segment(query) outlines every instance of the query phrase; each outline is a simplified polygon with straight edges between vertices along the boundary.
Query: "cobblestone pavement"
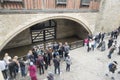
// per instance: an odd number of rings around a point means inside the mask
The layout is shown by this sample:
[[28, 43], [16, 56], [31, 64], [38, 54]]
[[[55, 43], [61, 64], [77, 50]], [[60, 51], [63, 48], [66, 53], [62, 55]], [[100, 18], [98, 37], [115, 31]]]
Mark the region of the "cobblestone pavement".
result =
[[[111, 61], [116, 60], [118, 63], [118, 68], [115, 74], [115, 78], [117, 78], [114, 80], [119, 80], [120, 78], [120, 74], [117, 74], [117, 73], [120, 69], [120, 56], [117, 55], [118, 50], [116, 50], [113, 54], [111, 59], [108, 59], [107, 57], [109, 50], [107, 49], [103, 52], [100, 51], [96, 49], [93, 51], [87, 52], [86, 48], [84, 47], [83, 47], [70, 51], [70, 55], [72, 60], [71, 70], [70, 72], [66, 72], [65, 69], [66, 64], [65, 63], [62, 59], [61, 64], [61, 71], [60, 75], [53, 75], [55, 76], [55, 80], [111, 80], [110, 78], [105, 76], [105, 75], [108, 71], [107, 72], [108, 68], [107, 70], [108, 66], [108, 63], [113, 62]], [[54, 70], [53, 63], [46, 72], [45, 70], [45, 74], [41, 75], [37, 74], [38, 80], [47, 80], [46, 77], [49, 72], [53, 72], [54, 74]], [[18, 77], [17, 80], [30, 80], [29, 76], [28, 76], [24, 79], [22, 79]], [[118, 42], [119, 45], [120, 43], [120, 35], [117, 40]], [[107, 38], [106, 40], [105, 39], [107, 45]]]

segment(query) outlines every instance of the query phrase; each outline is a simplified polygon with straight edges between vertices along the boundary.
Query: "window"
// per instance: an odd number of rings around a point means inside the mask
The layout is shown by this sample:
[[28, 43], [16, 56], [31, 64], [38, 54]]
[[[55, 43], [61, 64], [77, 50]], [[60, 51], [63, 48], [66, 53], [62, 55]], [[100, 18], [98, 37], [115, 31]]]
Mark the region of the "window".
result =
[[81, 6], [84, 7], [89, 7], [90, 1], [93, 1], [91, 0], [81, 0]]
[[66, 5], [67, 4], [67, 0], [56, 0], [56, 3], [59, 4], [65, 4]]
[[22, 2], [24, 0], [2, 0], [4, 1], [15, 2]]

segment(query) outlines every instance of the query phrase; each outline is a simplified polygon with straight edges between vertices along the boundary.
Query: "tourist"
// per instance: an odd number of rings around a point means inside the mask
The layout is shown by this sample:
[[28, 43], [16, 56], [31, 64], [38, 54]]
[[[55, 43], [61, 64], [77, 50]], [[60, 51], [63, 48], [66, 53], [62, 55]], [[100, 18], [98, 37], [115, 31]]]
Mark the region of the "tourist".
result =
[[56, 50], [58, 50], [58, 46], [59, 46], [57, 42], [54, 42], [53, 47], [54, 52]]
[[21, 71], [21, 76], [24, 78], [26, 76], [26, 72], [24, 71], [26, 71], [25, 66], [26, 66], [23, 60], [23, 58], [21, 58], [19, 62]]
[[27, 53], [27, 58], [31, 61], [29, 62], [33, 62], [35, 65], [35, 60], [32, 50], [29, 50], [28, 55]]
[[[116, 61], [114, 61], [108, 65], [108, 69], [109, 69], [109, 74], [106, 74], [106, 76], [110, 76], [110, 74], [111, 74], [111, 78], [112, 80], [115, 80], [115, 75], [114, 74], [117, 68], [117, 62]], [[112, 74], [111, 73], [112, 73]]]
[[105, 36], [105, 33], [102, 33], [101, 37], [101, 41], [103, 41]]
[[2, 60], [0, 60], [0, 71], [2, 71], [3, 76], [5, 80], [8, 80], [7, 70], [8, 72], [7, 68], [8, 69], [6, 61]]
[[17, 59], [12, 59], [14, 60], [11, 60], [8, 66], [9, 67], [10, 77], [12, 79], [16, 79], [17, 72], [16, 71], [16, 67], [18, 67], [19, 66], [17, 61], [15, 60]]
[[92, 47], [92, 43], [93, 45], [92, 40], [93, 39], [90, 39], [88, 45], [88, 51], [87, 49], [88, 52], [91, 51]]
[[39, 69], [39, 74], [41, 74], [39, 75], [44, 74], [44, 67], [45, 63], [42, 55], [39, 55], [37, 60], [37, 64]]
[[19, 71], [20, 67], [18, 59], [18, 56], [14, 56], [13, 59], [13, 61], [15, 61], [17, 65], [16, 64], [15, 68], [17, 74], [20, 70]]
[[88, 42], [88, 38], [85, 38], [84, 41], [84, 46], [86, 47], [89, 41]]
[[5, 53], [5, 55], [3, 59], [4, 60], [5, 60], [8, 65], [10, 62], [9, 60], [11, 60], [11, 57], [7, 54], [9, 53]]
[[54, 57], [59, 56], [59, 53], [56, 49], [53, 53], [53, 57], [56, 58]]
[[114, 44], [109, 51], [108, 58], [111, 59], [111, 56], [116, 48]]
[[49, 57], [47, 52], [45, 51], [43, 58], [44, 56], [44, 63], [45, 61], [44, 67], [45, 65], [45, 70], [49, 69], [48, 68], [49, 62]]
[[63, 54], [64, 48], [61, 42], [59, 42], [59, 46], [58, 51], [61, 59], [62, 57], [63, 59]]
[[113, 39], [111, 37], [108, 41], [108, 49], [112, 46], [113, 42]]
[[31, 79], [32, 80], [37, 80], [36, 72], [37, 72], [36, 66], [32, 63], [34, 62], [30, 62], [30, 66], [28, 68]]
[[100, 42], [102, 34], [101, 35], [101, 31], [98, 35], [98, 44]]
[[55, 75], [58, 69], [58, 74], [60, 74], [60, 60], [59, 56], [57, 56], [53, 59], [54, 67], [54, 68]]
[[52, 48], [49, 48], [45, 51], [47, 51], [48, 57], [49, 58], [48, 61], [49, 66], [51, 66], [51, 62], [53, 55], [52, 56], [53, 50]]
[[105, 45], [105, 41], [102, 41], [101, 51], [105, 51], [106, 47]]
[[64, 47], [64, 57], [66, 58], [68, 56], [70, 49], [70, 47], [67, 42], [65, 42]]
[[70, 71], [70, 65], [72, 64], [71, 61], [69, 54], [68, 57], [67, 55], [65, 62], [66, 60], [66, 71]]
[[120, 55], [120, 44], [118, 48], [119, 52], [118, 50], [118, 55]]

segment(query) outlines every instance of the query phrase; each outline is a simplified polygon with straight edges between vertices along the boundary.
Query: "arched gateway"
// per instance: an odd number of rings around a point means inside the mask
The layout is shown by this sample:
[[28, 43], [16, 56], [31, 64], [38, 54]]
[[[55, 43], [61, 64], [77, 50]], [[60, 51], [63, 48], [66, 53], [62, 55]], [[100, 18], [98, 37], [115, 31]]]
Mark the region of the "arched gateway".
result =
[[46, 14], [42, 16], [40, 16], [38, 15], [27, 20], [25, 20], [27, 21], [22, 23], [18, 26], [17, 26], [6, 35], [5, 36], [4, 40], [3, 40], [1, 45], [0, 46], [0, 50], [2, 50], [10, 40], [11, 40], [17, 35], [21, 32], [30, 27], [34, 25], [48, 20], [57, 19], [66, 19], [71, 20], [75, 22], [76, 22], [84, 27], [89, 34], [92, 34], [93, 31], [90, 31], [93, 29], [90, 29], [90, 27], [87, 21], [80, 16], [79, 17], [75, 16], [73, 18], [73, 15], [61, 14], [50, 14], [46, 15]]

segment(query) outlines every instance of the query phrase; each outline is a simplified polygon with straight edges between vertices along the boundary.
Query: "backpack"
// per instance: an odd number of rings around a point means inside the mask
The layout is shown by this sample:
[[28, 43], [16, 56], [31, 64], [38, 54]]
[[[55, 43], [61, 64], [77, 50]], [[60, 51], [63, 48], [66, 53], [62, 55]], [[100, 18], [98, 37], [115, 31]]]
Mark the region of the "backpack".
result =
[[116, 69], [116, 65], [112, 63], [110, 63], [109, 66], [109, 70], [111, 71], [115, 71]]
[[108, 67], [110, 69], [112, 69], [114, 64], [112, 63], [110, 63]]

